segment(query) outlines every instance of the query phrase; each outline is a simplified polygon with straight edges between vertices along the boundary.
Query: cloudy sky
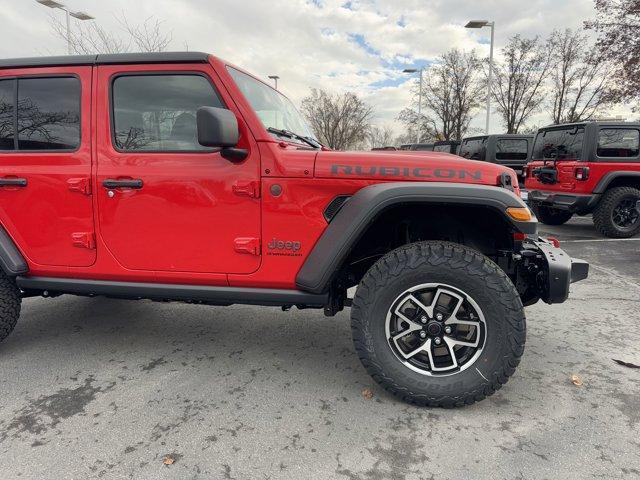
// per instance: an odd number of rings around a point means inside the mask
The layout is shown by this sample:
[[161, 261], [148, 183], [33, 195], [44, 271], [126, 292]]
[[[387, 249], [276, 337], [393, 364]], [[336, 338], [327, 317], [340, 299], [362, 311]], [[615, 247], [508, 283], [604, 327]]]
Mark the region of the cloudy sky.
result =
[[[594, 17], [593, 0], [409, 0], [67, 0], [58, 0], [67, 4], [70, 9], [89, 12], [104, 27], [115, 31], [119, 28], [114, 16], [124, 13], [133, 22], [154, 16], [164, 21], [164, 26], [173, 32], [172, 50], [198, 50], [212, 53], [243, 67], [263, 78], [273, 74], [281, 76], [280, 89], [297, 103], [308, 93], [310, 87], [356, 91], [375, 107], [377, 125], [390, 125], [399, 131], [395, 118], [400, 110], [408, 104], [412, 79], [402, 72], [402, 68], [427, 65], [449, 48], [476, 49], [481, 56], [488, 56], [488, 29], [469, 30], [462, 27], [469, 19], [490, 19], [496, 22], [495, 46], [498, 50], [510, 36], [518, 33], [524, 36], [546, 35], [556, 28], [581, 28], [583, 20]], [[53, 13], [63, 19], [63, 13], [41, 6], [33, 0], [0, 0], [0, 57], [28, 56], [66, 53], [66, 45], [51, 32], [49, 16]], [[472, 126], [482, 127], [484, 112], [479, 112]], [[494, 117], [492, 131], [501, 131], [498, 118]], [[546, 123], [548, 119], [539, 115], [533, 122]]]

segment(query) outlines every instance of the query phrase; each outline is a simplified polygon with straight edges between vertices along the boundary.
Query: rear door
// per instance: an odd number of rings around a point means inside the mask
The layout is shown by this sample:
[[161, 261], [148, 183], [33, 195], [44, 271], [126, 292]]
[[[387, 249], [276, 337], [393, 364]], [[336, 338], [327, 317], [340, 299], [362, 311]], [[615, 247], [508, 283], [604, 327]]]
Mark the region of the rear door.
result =
[[[570, 191], [576, 189], [575, 167], [582, 161], [585, 135], [585, 128], [581, 125], [575, 125], [539, 131], [536, 136], [531, 157], [533, 161], [543, 161], [547, 168], [555, 168], [557, 176], [556, 187], [562, 190]], [[533, 178], [530, 185], [545, 187], [543, 183], [536, 182], [540, 185], [536, 185]]]
[[[174, 272], [220, 273], [249, 273], [258, 269], [260, 261], [259, 155], [257, 145], [211, 66], [207, 64], [181, 65], [113, 65], [98, 66], [97, 114], [100, 120], [98, 134], [96, 189], [101, 238], [120, 264], [129, 269]], [[247, 159], [235, 163], [223, 158], [218, 150], [199, 146], [196, 133], [196, 110], [202, 106], [229, 108], [237, 115], [241, 135], [238, 147], [248, 151]]]
[[0, 221], [32, 264], [58, 266], [88, 266], [94, 263], [96, 257], [92, 203], [90, 194], [91, 156], [91, 86], [92, 66], [14, 70], [8, 74], [0, 70]]

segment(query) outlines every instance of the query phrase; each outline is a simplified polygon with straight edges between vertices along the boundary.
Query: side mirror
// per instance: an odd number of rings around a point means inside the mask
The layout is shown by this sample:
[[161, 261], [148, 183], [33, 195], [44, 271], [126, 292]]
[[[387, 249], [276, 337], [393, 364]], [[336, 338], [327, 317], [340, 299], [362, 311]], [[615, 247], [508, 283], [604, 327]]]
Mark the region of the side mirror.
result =
[[238, 123], [235, 114], [229, 110], [215, 107], [200, 107], [197, 111], [197, 137], [200, 145], [208, 147], [216, 147], [225, 148], [234, 147], [238, 144], [239, 138], [239, 134]]

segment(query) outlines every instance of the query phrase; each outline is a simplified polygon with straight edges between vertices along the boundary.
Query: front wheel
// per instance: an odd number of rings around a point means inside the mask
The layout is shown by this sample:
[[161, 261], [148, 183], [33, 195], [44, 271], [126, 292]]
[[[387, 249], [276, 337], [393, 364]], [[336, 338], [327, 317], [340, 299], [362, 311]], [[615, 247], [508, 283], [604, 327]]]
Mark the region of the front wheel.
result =
[[0, 269], [0, 341], [4, 340], [12, 332], [15, 327], [19, 317], [21, 308], [21, 298], [20, 291], [16, 285], [14, 280], [10, 278]]
[[365, 275], [359, 285], [352, 305], [351, 320], [354, 344], [361, 361], [371, 376], [387, 390], [408, 402], [424, 406], [451, 407], [474, 403], [492, 394], [502, 386], [514, 372], [523, 353], [526, 333], [524, 310], [519, 296], [512, 282], [496, 264], [473, 249], [447, 242], [421, 242], [399, 248], [382, 257]]

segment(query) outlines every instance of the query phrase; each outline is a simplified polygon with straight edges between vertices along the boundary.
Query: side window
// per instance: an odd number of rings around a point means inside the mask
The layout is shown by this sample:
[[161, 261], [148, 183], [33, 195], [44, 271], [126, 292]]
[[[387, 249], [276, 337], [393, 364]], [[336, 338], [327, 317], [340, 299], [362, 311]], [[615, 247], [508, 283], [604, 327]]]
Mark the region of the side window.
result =
[[18, 132], [18, 150], [73, 150], [79, 147], [80, 141], [80, 81], [76, 78], [68, 77], [58, 78], [18, 78], [17, 116]]
[[465, 140], [462, 144], [460, 150], [459, 155], [466, 158], [476, 160], [485, 160], [485, 154], [486, 138], [481, 138], [479, 139], [473, 139]]
[[608, 128], [604, 128], [599, 131], [597, 151], [597, 156], [602, 157], [617, 157], [621, 158], [636, 157], [640, 154], [640, 131], [635, 129]]
[[[73, 77], [52, 77], [50, 78], [24, 78], [0, 80], [0, 150], [36, 150], [40, 151], [53, 150], [76, 150], [80, 143], [80, 98], [81, 88], [79, 80]], [[15, 140], [16, 134], [17, 123], [17, 146]], [[17, 83], [17, 99], [16, 96], [16, 81]]]
[[14, 108], [15, 80], [12, 79], [8, 80], [0, 80], [0, 150], [13, 150], [15, 146], [14, 143], [14, 137], [15, 123]]
[[499, 139], [496, 143], [496, 160], [526, 160], [528, 153], [528, 141], [525, 139]]
[[225, 108], [219, 96], [211, 84], [204, 76], [192, 74], [163, 74], [161, 75], [127, 75], [118, 77], [114, 80], [112, 89], [114, 143], [118, 149], [126, 151], [194, 151], [211, 150], [202, 146], [197, 142], [196, 117], [197, 109], [203, 106]]

